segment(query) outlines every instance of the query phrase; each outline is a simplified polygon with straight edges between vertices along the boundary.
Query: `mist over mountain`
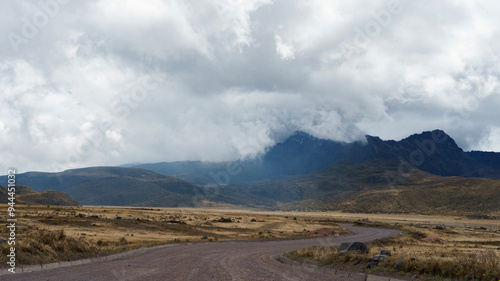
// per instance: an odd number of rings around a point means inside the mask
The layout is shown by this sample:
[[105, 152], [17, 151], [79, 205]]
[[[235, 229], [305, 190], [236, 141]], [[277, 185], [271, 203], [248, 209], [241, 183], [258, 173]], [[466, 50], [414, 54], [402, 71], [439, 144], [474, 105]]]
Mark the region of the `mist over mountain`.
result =
[[451, 137], [441, 130], [435, 130], [412, 135], [399, 141], [389, 140], [385, 141], [375, 136], [366, 135], [366, 142], [357, 142], [347, 143], [317, 138], [303, 132], [296, 132], [283, 142], [279, 143], [268, 149], [264, 155], [255, 160], [243, 162], [238, 161], [213, 163], [209, 162], [167, 162], [137, 165], [136, 168], [148, 169], [165, 175], [177, 177], [198, 184], [213, 184], [226, 185], [258, 180], [274, 179], [284, 176], [291, 176], [302, 175], [317, 172], [342, 160], [358, 164], [379, 159], [400, 161], [404, 166], [416, 167], [421, 170], [440, 176], [482, 177], [500, 179], [500, 153], [492, 152], [464, 152]]
[[[366, 142], [346, 143], [317, 138], [303, 132], [296, 132], [284, 141], [269, 148], [264, 155], [252, 160], [227, 162], [208, 162], [192, 161], [143, 164], [132, 167], [93, 167], [68, 170], [57, 173], [31, 172], [16, 175], [16, 181], [20, 184], [27, 185], [38, 191], [54, 190], [65, 193], [86, 205], [149, 206], [177, 207], [184, 206], [239, 206], [287, 209], [319, 209], [326, 210], [339, 209], [353, 211], [439, 213], [452, 212], [463, 214], [495, 214], [499, 212], [497, 204], [500, 173], [500, 153], [474, 151], [465, 153], [445, 131], [435, 130], [412, 135], [399, 141], [390, 140], [385, 141], [373, 136], [366, 136]], [[444, 205], [438, 202], [443, 197], [447, 197]]]

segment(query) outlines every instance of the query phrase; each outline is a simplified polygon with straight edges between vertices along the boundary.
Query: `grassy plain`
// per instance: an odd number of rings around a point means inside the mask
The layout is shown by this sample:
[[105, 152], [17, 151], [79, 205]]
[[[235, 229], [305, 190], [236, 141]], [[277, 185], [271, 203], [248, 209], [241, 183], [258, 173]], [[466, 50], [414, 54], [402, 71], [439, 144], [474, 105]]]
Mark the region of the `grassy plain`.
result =
[[[288, 212], [210, 208], [146, 208], [91, 206], [74, 207], [21, 205], [16, 208], [18, 219], [16, 233], [18, 263], [29, 264], [82, 258], [160, 244], [176, 243], [260, 239], [280, 239], [306, 237], [311, 237], [310, 231], [322, 228], [329, 228], [335, 233], [342, 233], [346, 230], [334, 222], [354, 222], [367, 225], [399, 228], [409, 233], [390, 240], [378, 241], [371, 244], [370, 255], [376, 254], [380, 249], [390, 249], [393, 254], [389, 262], [394, 263], [399, 259], [411, 261], [412, 266], [421, 266], [449, 261], [466, 263], [468, 259], [479, 260], [493, 254], [496, 258], [500, 257], [500, 220], [490, 219], [478, 219], [456, 216], [436, 216], [401, 214], [372, 214], [329, 212]], [[334, 264], [335, 248], [318, 248], [295, 252], [296, 257]], [[370, 270], [364, 268], [369, 254], [350, 263], [341, 263], [345, 267], [373, 272], [390, 272], [393, 265], [388, 262], [388, 266]], [[422, 237], [434, 237], [446, 240], [445, 244], [421, 241]], [[4, 242], [0, 260], [3, 265], [9, 247]], [[424, 272], [424, 268], [416, 268], [399, 274], [418, 274]], [[1, 228], [0, 238], [6, 238], [8, 234], [6, 228]], [[222, 217], [231, 219], [231, 222], [220, 222]], [[1, 219], [5, 222], [5, 212]], [[4, 203], [0, 208], [7, 208]]]
[[[285, 256], [297, 260], [338, 267], [348, 270], [379, 274], [389, 276], [404, 277], [419, 276], [419, 280], [477, 280], [500, 281], [500, 220], [488, 219], [475, 219], [453, 216], [446, 217], [415, 215], [352, 214], [345, 214], [335, 213], [334, 216], [340, 219], [355, 221], [356, 224], [377, 227], [391, 226], [402, 230], [403, 235], [375, 241], [369, 244], [369, 254], [355, 253], [339, 254], [336, 247], [314, 247], [286, 253]], [[392, 255], [372, 268], [367, 267], [371, 257], [376, 255], [382, 250], [390, 250]], [[397, 262], [401, 263], [400, 267], [395, 266]]]
[[[322, 228], [329, 228], [335, 233], [348, 232], [344, 228], [337, 225], [331, 220], [323, 218], [306, 217], [302, 214], [267, 212], [261, 212], [253, 210], [176, 208], [96, 207], [92, 206], [74, 207], [53, 206], [17, 205], [16, 214], [18, 219], [16, 233], [16, 246], [18, 262], [22, 264], [28, 264], [48, 262], [59, 260], [68, 260], [100, 255], [142, 247], [170, 243], [203, 242], [260, 239], [279, 239], [305, 237], [311, 237], [310, 231]], [[10, 246], [4, 243], [0, 244], [3, 254], [0, 259], [3, 265]], [[0, 238], [8, 238], [7, 228], [1, 228]], [[231, 219], [223, 223], [220, 218]], [[0, 208], [8, 209], [5, 203]], [[1, 220], [6, 221], [5, 212]]]

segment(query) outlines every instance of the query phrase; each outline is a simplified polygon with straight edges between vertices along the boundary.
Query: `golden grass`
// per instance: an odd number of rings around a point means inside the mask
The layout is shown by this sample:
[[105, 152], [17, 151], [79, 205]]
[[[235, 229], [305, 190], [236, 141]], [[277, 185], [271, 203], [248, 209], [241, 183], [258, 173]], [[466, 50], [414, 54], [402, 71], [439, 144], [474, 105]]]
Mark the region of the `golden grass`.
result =
[[[347, 232], [343, 228], [330, 221], [317, 220], [301, 217], [295, 218], [289, 214], [263, 213], [256, 211], [218, 209], [170, 208], [93, 207], [30, 206], [18, 204], [16, 209], [18, 219], [16, 232], [18, 259], [19, 264], [30, 264], [73, 259], [116, 252], [141, 247], [170, 243], [262, 239], [272, 239], [306, 237], [310, 236], [308, 232], [320, 228], [329, 228], [336, 233]], [[9, 245], [3, 244], [1, 249], [6, 253], [0, 256], [0, 261], [4, 265]], [[4, 228], [0, 230], [0, 237], [6, 238], [8, 229]], [[217, 222], [222, 217], [231, 218], [232, 222]], [[164, 221], [182, 221], [182, 224]], [[5, 204], [0, 207], [7, 208]]]
[[[420, 280], [464, 280], [469, 276], [476, 280], [500, 281], [500, 232], [498, 228], [481, 229], [464, 226], [447, 226], [437, 229], [435, 225], [407, 223], [401, 222], [397, 226], [407, 234], [387, 239], [381, 239], [368, 244], [370, 250], [369, 254], [352, 253], [346, 254], [337, 254], [337, 247], [316, 247], [290, 252], [286, 254], [289, 258], [304, 261], [314, 261], [325, 265], [340, 266], [344, 268], [351, 268], [369, 273], [383, 273], [395, 276], [410, 276], [415, 274], [420, 275]], [[380, 262], [378, 266], [372, 269], [367, 269], [366, 266], [369, 261], [369, 257], [376, 255], [383, 249], [391, 250], [392, 254], [386, 261]], [[435, 243], [422, 241], [422, 237], [437, 237], [448, 241], [444, 243]], [[394, 268], [397, 261], [403, 261], [403, 267], [397, 270]], [[368, 222], [358, 224], [375, 225], [381, 224]]]
[[[41, 263], [62, 260], [78, 259], [90, 256], [97, 253], [97, 247], [92, 243], [90, 243], [84, 239], [77, 239], [67, 236], [63, 230], [56, 231], [52, 231], [44, 229], [22, 227], [17, 232], [18, 236], [23, 238], [16, 241], [16, 259], [18, 263], [23, 264]], [[10, 246], [5, 243], [0, 246], [3, 258], [10, 253]]]
[[[494, 261], [492, 253], [500, 257], [500, 220], [479, 220], [455, 216], [436, 216], [385, 214], [355, 214], [336, 212], [281, 212], [207, 208], [203, 209], [191, 208], [143, 208], [121, 207], [81, 207], [35, 206], [19, 205], [16, 209], [17, 213], [18, 263], [29, 264], [83, 258], [136, 248], [169, 243], [286, 238], [308, 237], [308, 231], [324, 228], [330, 228], [336, 233], [343, 233], [345, 229], [335, 224], [335, 221], [355, 222], [364, 218], [383, 226], [394, 226], [413, 233], [445, 239], [449, 243], [441, 244], [424, 242], [410, 235], [403, 235], [387, 241], [378, 241], [372, 245], [370, 254], [374, 254], [382, 249], [390, 249], [393, 253], [392, 263], [397, 258], [410, 261], [414, 257], [419, 264], [405, 263], [414, 267], [408, 274], [420, 274], [430, 268], [435, 271], [440, 269], [433, 264], [448, 264], [456, 266], [460, 264], [471, 266], [484, 265]], [[348, 256], [348, 262], [334, 258], [335, 248], [317, 248], [317, 250], [308, 252], [304, 259], [312, 259], [329, 264], [339, 264], [362, 267], [368, 257], [364, 255], [356, 256]], [[4, 243], [0, 261], [5, 267], [6, 249]], [[387, 267], [381, 267], [375, 270], [391, 271], [391, 264], [387, 262]], [[231, 218], [232, 222], [216, 222], [222, 217]], [[1, 228], [0, 237], [6, 238], [7, 228]], [[182, 221], [186, 224], [169, 223], [165, 220]], [[435, 225], [444, 225], [444, 229], [436, 229]], [[485, 277], [477, 280], [493, 280], [486, 279], [489, 273], [484, 273]], [[5, 203], [0, 208], [6, 208]], [[443, 276], [449, 273], [439, 273]], [[4, 212], [2, 219], [6, 219]]]

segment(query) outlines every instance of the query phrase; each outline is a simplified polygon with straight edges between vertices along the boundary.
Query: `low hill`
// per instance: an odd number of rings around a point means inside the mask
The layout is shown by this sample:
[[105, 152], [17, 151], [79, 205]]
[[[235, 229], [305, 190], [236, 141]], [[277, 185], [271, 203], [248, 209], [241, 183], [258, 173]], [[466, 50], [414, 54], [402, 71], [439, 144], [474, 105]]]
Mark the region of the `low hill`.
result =
[[[80, 205], [80, 203], [68, 195], [62, 192], [58, 191], [50, 190], [38, 192], [24, 185], [15, 186], [15, 203], [18, 204], [41, 205], [71, 206], [76, 206]], [[0, 186], [0, 203], [8, 203], [8, 192], [7, 188]]]
[[[16, 175], [16, 181], [30, 186], [39, 191], [56, 190], [66, 193], [85, 205], [141, 206], [162, 206], [166, 207], [195, 206], [201, 200], [206, 200], [211, 197], [204, 188], [198, 186], [177, 178], [162, 175], [145, 169], [117, 167], [92, 167], [68, 170], [59, 173], [29, 172]], [[223, 196], [225, 200], [230, 200]]]
[[478, 217], [488, 216], [495, 217], [500, 217], [500, 191], [500, 181], [491, 179], [465, 178], [453, 177], [431, 184], [418, 182], [406, 185], [400, 185], [393, 189], [373, 190], [355, 194], [343, 200], [337, 200], [325, 201], [329, 205], [350, 212], [362, 212], [407, 213], [453, 215], [462, 215]]
[[415, 168], [410, 172], [399, 173], [400, 163], [394, 161], [378, 160], [361, 164], [353, 164], [344, 160], [317, 173], [276, 182], [266, 181], [249, 183], [228, 187], [223, 191], [227, 194], [238, 194], [248, 200], [250, 204], [263, 204], [273, 209], [286, 210], [340, 210], [350, 212], [416, 213], [421, 214], [446, 214], [484, 216], [500, 216], [500, 180], [478, 178], [444, 177], [434, 175]]

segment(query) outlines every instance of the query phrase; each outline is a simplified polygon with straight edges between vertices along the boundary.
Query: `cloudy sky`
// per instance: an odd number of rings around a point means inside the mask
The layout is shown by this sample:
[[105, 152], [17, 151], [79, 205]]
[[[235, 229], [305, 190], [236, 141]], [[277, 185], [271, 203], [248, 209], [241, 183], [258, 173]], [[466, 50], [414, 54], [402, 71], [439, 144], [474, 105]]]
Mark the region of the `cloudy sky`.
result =
[[15, 167], [21, 172], [30, 170], [55, 171], [85, 166], [184, 160], [226, 160], [257, 155], [296, 130], [303, 130], [318, 137], [344, 141], [360, 140], [367, 134], [398, 140], [411, 134], [441, 128], [451, 135], [464, 150], [485, 150], [500, 151], [500, 57], [500, 5], [495, 1], [435, 1], [219, 0], [204, 1], [116, 0], [99, 1], [37, 0], [37, 1], [0, 1], [0, 168]]

